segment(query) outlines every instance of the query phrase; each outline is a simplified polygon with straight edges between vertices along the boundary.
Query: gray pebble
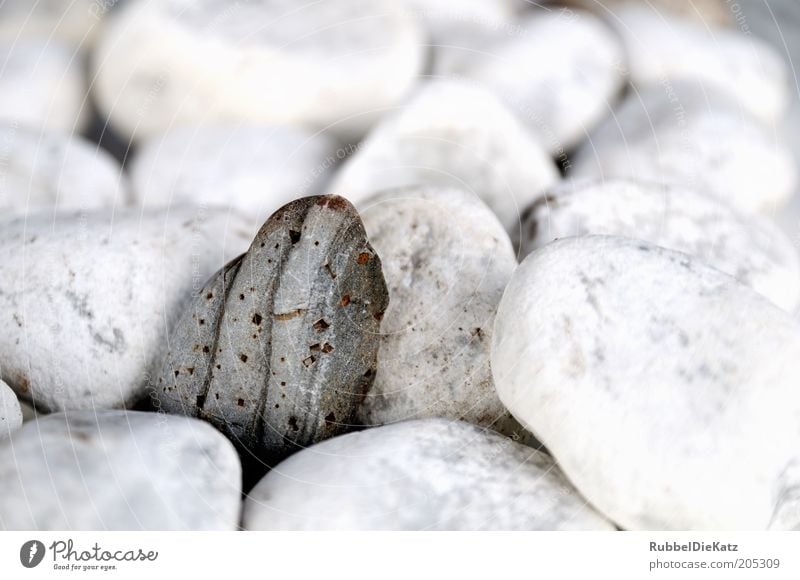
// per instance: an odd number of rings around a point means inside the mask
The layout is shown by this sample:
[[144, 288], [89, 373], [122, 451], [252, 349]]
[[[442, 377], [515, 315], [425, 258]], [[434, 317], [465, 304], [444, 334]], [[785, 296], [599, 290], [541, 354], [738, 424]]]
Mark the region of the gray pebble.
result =
[[7, 436], [22, 425], [23, 419], [23, 415], [21, 407], [16, 395], [4, 382], [0, 381], [0, 439]]
[[389, 300], [379, 258], [368, 242], [359, 215], [347, 201], [334, 195], [299, 199], [278, 210], [263, 226], [246, 254], [228, 264], [205, 285], [176, 328], [156, 386], [161, 407], [168, 412], [185, 414], [209, 420], [238, 445], [270, 460], [349, 429], [354, 420], [356, 409], [374, 379], [381, 321]]

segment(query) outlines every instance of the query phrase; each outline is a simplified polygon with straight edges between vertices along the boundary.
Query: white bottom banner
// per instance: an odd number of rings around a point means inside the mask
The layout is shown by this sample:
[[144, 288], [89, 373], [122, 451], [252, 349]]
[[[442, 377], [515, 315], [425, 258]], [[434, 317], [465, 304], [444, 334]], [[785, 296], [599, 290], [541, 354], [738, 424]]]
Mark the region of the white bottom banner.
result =
[[329, 580], [372, 577], [408, 579], [409, 575], [425, 578], [594, 578], [635, 579], [647, 578], [800, 579], [800, 533], [650, 533], [644, 532], [420, 533], [387, 532], [379, 533], [326, 532], [321, 533], [235, 532], [228, 533], [104, 532], [4, 532], [0, 534], [0, 578], [68, 577], [73, 578], [185, 578], [194, 573], [203, 578], [318, 578]]

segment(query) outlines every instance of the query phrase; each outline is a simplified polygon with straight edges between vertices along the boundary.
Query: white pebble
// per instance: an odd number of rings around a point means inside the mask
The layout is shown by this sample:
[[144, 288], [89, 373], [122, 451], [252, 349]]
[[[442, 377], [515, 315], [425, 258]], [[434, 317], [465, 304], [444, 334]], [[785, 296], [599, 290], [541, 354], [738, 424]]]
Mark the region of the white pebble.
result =
[[0, 39], [15, 42], [22, 40], [35, 39], [50, 42], [57, 42], [85, 49], [90, 49], [103, 19], [112, 7], [122, 0], [34, 0], [4, 0], [0, 5]]
[[488, 91], [463, 81], [437, 80], [421, 86], [404, 108], [377, 126], [334, 178], [330, 190], [351, 199], [356, 206], [366, 197], [381, 190], [405, 186], [428, 185], [448, 186], [464, 189], [482, 199], [494, 212], [508, 231], [519, 233], [519, 214], [540, 192], [557, 181], [559, 176], [555, 165], [538, 143], [530, 137], [510, 112]]
[[164, 0], [157, 2], [130, 0], [105, 24], [94, 56], [95, 92], [100, 108], [109, 115], [115, 128], [138, 139], [165, 132], [171, 128], [207, 120], [298, 124], [330, 129], [346, 137], [362, 134], [387, 108], [393, 106], [409, 88], [422, 67], [424, 41], [414, 16], [389, 0], [342, 0], [301, 5], [291, 0], [230, 3], [222, 0]]
[[627, 529], [767, 529], [782, 495], [797, 483], [782, 478], [800, 444], [800, 393], [795, 382], [800, 370], [800, 326], [792, 317], [734, 279], [683, 254], [638, 240], [606, 236], [583, 236], [555, 242], [531, 254], [515, 272], [501, 302], [496, 320], [491, 364], [498, 393], [511, 412], [540, 438], [577, 489], [610, 519]]
[[790, 153], [770, 132], [723, 94], [695, 83], [664, 82], [632, 92], [611, 118], [592, 132], [588, 141], [576, 151], [571, 162], [570, 176], [603, 178], [618, 177], [682, 185], [717, 197], [746, 212], [768, 211], [785, 203], [793, 192], [797, 182], [797, 168]]
[[361, 215], [370, 241], [380, 257], [390, 299], [381, 326], [381, 343], [375, 380], [361, 408], [362, 421], [369, 425], [384, 424], [411, 419], [433, 417], [460, 419], [505, 432], [509, 426], [507, 412], [495, 393], [489, 362], [492, 327], [497, 306], [517, 263], [508, 235], [491, 211], [475, 196], [458, 189], [427, 187], [388, 191], [362, 202]]
[[2, 381], [0, 381], [0, 439], [6, 437], [15, 430], [20, 427], [23, 421], [23, 416], [20, 404], [14, 392]]
[[524, 256], [556, 239], [589, 234], [608, 234], [640, 239], [689, 254], [703, 262], [735, 277], [741, 282], [770, 298], [775, 304], [787, 310], [794, 310], [800, 299], [800, 260], [794, 243], [771, 221], [760, 216], [741, 214], [720, 200], [682, 187], [615, 179], [603, 181], [580, 179], [554, 187], [530, 207], [523, 222], [523, 235], [520, 254]]
[[431, 419], [406, 422], [336, 437], [295, 454], [280, 464], [258, 483], [244, 503], [244, 528], [252, 530], [613, 530], [611, 524], [588, 506], [563, 477], [551, 458], [543, 453], [465, 423]]
[[238, 528], [240, 510], [241, 468], [237, 454], [226, 438], [207, 423], [178, 416], [128, 411], [74, 411], [45, 416], [27, 424], [0, 445], [0, 528], [8, 530], [234, 530]]
[[0, 323], [5, 330], [0, 335], [0, 368], [3, 378], [23, 399], [33, 401], [38, 409], [53, 410], [121, 407], [144, 395], [154, 362], [165, 350], [168, 330], [193, 292], [199, 290], [210, 276], [249, 245], [246, 226], [233, 215], [225, 211], [183, 206], [164, 211], [153, 210], [105, 211], [31, 215], [4, 222], [0, 228]]

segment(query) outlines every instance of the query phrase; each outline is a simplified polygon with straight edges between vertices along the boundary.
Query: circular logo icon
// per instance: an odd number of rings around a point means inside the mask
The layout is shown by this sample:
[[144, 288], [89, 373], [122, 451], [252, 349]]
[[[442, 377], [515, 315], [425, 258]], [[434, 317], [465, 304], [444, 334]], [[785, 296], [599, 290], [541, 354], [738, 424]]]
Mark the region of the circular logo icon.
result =
[[45, 555], [46, 550], [44, 545], [41, 541], [35, 540], [29, 540], [23, 544], [20, 550], [20, 560], [23, 566], [27, 568], [33, 568], [39, 565], [42, 561]]

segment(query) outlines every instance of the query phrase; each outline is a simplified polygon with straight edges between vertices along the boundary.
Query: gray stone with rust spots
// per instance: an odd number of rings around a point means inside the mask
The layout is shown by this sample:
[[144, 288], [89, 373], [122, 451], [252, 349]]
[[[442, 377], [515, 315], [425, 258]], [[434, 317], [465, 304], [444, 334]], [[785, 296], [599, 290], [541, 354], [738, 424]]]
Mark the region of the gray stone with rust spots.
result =
[[174, 334], [156, 385], [162, 409], [207, 419], [240, 447], [271, 460], [347, 430], [354, 422], [355, 410], [374, 379], [381, 318], [389, 302], [380, 260], [369, 243], [359, 216], [347, 200], [333, 195], [301, 198], [282, 207], [264, 224], [247, 253], [230, 263], [213, 277], [185, 313]]
[[0, 370], [2, 377], [24, 401], [32, 401], [39, 411], [116, 408], [135, 402], [146, 393], [147, 381], [163, 354], [168, 332], [195, 290], [222, 265], [246, 249], [248, 240], [240, 236], [248, 224], [227, 211], [179, 205], [168, 210], [99, 210], [90, 212], [38, 213], [0, 223], [0, 327]]
[[582, 236], [554, 242], [528, 256], [513, 275], [498, 309], [492, 352], [492, 371], [500, 398], [515, 416], [542, 440], [570, 480], [592, 504], [625, 529], [765, 529], [796, 490], [798, 478], [790, 476], [800, 445], [800, 325], [789, 315], [737, 280], [684, 254], [635, 239], [607, 236]]
[[240, 522], [241, 466], [233, 446], [209, 425], [193, 419], [160, 414], [118, 410], [114, 411], [71, 411], [51, 414], [25, 424], [0, 446], [0, 529], [15, 530], [235, 530]]
[[399, 423], [341, 436], [298, 453], [280, 464], [257, 484], [245, 502], [242, 525], [248, 530], [613, 530], [613, 525], [590, 506], [564, 477], [552, 458], [538, 451], [511, 441], [497, 434], [463, 422], [440, 419], [427, 419]]

